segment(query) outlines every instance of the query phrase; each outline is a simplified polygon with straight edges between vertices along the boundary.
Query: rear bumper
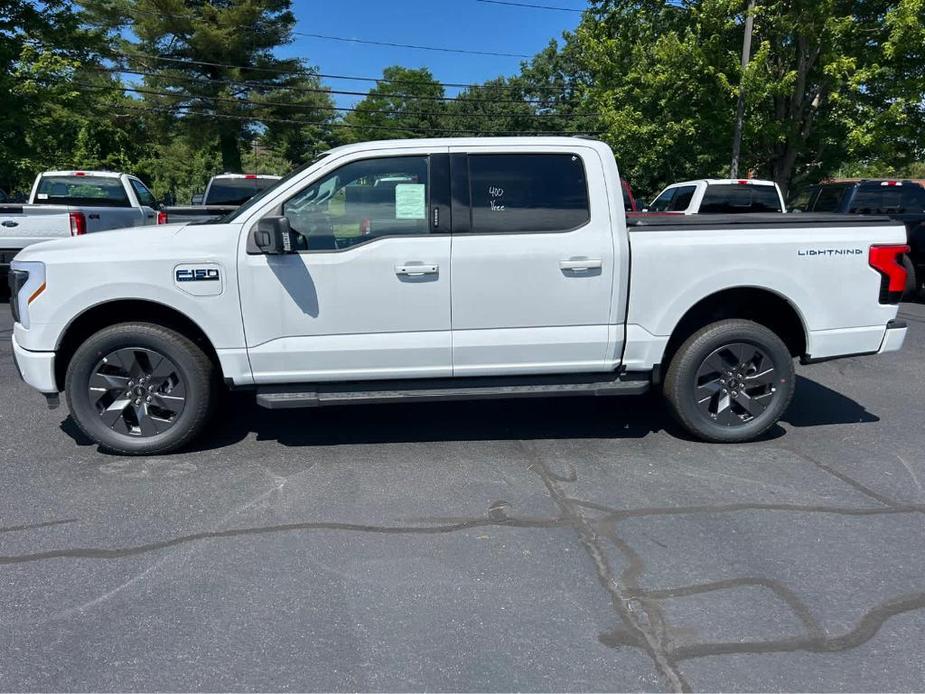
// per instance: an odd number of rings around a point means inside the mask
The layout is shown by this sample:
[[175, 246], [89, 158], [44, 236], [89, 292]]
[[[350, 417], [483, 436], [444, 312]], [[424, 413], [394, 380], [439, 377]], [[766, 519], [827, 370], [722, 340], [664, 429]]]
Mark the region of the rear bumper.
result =
[[889, 323], [879, 350], [878, 354], [898, 351], [903, 347], [907, 332], [907, 325], [905, 321], [895, 320]]
[[24, 349], [17, 343], [15, 335], [12, 339], [14, 362], [22, 378], [28, 385], [45, 394], [57, 394], [58, 390], [56, 381], [54, 364], [55, 352], [36, 352]]

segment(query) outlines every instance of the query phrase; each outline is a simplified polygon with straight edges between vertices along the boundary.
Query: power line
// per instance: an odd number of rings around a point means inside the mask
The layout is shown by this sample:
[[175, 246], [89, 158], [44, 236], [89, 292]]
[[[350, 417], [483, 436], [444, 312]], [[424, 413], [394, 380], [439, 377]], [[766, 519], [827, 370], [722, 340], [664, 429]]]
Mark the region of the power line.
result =
[[529, 58], [533, 56], [523, 54], [478, 50], [426, 46], [389, 42], [368, 40], [302, 32], [292, 30], [291, 34], [305, 37], [343, 42], [389, 47], [404, 48], [427, 51], [451, 53], [500, 57]]
[[[244, 103], [262, 106], [274, 106], [311, 111], [355, 112], [360, 113], [393, 116], [418, 117], [423, 118], [444, 115], [436, 112], [417, 112], [376, 109], [366, 109], [293, 103], [289, 102], [267, 101], [244, 98], [227, 97], [181, 93], [120, 85], [103, 85], [79, 82], [71, 82], [72, 85], [85, 89], [99, 91], [124, 91], [141, 94], [175, 98], [179, 100], [211, 100], [237, 104]], [[516, 114], [528, 118], [560, 118], [558, 114], [530, 114]], [[464, 114], [466, 119], [479, 118], [498, 118], [496, 114]]]
[[[475, 55], [498, 57], [531, 58], [532, 56], [524, 54], [484, 50], [441, 47], [362, 39], [324, 34], [297, 31], [291, 30], [292, 35], [310, 38], [360, 44], [438, 52]], [[131, 13], [143, 14], [160, 17], [170, 17], [189, 20], [201, 20], [199, 15], [149, 11], [136, 8], [132, 8]]]
[[[431, 82], [423, 80], [413, 80], [355, 76], [321, 73], [310, 69], [309, 75], [325, 79], [371, 82], [379, 84], [397, 84], [413, 86], [431, 85], [436, 84], [445, 88], [482, 89], [493, 88], [507, 91], [521, 89], [520, 87], [464, 83], [442, 82], [435, 80]], [[174, 58], [143, 53], [131, 53], [123, 51], [114, 51], [110, 49], [111, 54], [129, 58], [140, 57], [169, 62], [175, 62], [244, 70], [274, 74], [290, 74], [290, 71], [283, 68], [273, 68], [253, 66], [247, 66], [179, 58]]]
[[[294, 91], [307, 93], [343, 95], [369, 97], [369, 92], [342, 90], [318, 87], [309, 87], [301, 85], [276, 85], [263, 83], [251, 80], [242, 80], [202, 77], [197, 78], [181, 76], [180, 79], [219, 84], [248, 86], [253, 88], [284, 91]], [[411, 98], [422, 101], [504, 104], [510, 105], [535, 104], [541, 105], [546, 103], [542, 100], [520, 99], [488, 99], [469, 97], [455, 97], [424, 95], [413, 95], [390, 93], [383, 93], [375, 95], [381, 98]], [[164, 79], [164, 75], [152, 71], [134, 70], [116, 66], [112, 67], [102, 66], [86, 66], [90, 69], [115, 74], [133, 74]], [[169, 59], [175, 62], [188, 62], [192, 64], [197, 64], [203, 61], [188, 61], [184, 59]]]
[[489, 4], [511, 6], [523, 8], [548, 10], [569, 12], [578, 13], [582, 13], [585, 11], [581, 9], [542, 5], [529, 3], [515, 2], [504, 0], [475, 0], [478, 2]]
[[[324, 122], [266, 117], [244, 116], [229, 114], [207, 113], [187, 110], [192, 107], [168, 108], [129, 104], [123, 104], [119, 107], [140, 112], [157, 112], [175, 115], [200, 116], [206, 118], [228, 119], [249, 122], [272, 123], [282, 123], [306, 126], [333, 127], [348, 128], [358, 130], [374, 130], [401, 131], [412, 133], [446, 135], [447, 133], [462, 135], [522, 136], [537, 135], [558, 135], [563, 136], [594, 135], [599, 134], [583, 131], [485, 131], [473, 129], [466, 130], [410, 127], [397, 125], [393, 126], [361, 126], [340, 122]], [[114, 114], [118, 117], [126, 114]]]

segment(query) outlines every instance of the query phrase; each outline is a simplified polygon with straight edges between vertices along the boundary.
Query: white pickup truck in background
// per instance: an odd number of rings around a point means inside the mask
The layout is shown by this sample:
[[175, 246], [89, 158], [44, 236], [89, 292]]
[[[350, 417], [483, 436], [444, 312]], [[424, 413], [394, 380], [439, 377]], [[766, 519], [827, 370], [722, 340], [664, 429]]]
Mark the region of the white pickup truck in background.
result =
[[733, 214], [756, 213], [785, 213], [786, 209], [782, 193], [775, 181], [756, 179], [701, 179], [676, 183], [666, 187], [642, 212], [653, 214]]
[[158, 220], [157, 202], [146, 186], [136, 177], [122, 173], [98, 171], [50, 171], [37, 175], [27, 204], [0, 204], [0, 274], [5, 274], [13, 257], [25, 247], [46, 240], [120, 228], [156, 224]]
[[271, 409], [376, 402], [435, 401], [464, 398], [637, 394], [658, 387], [678, 421], [694, 436], [719, 443], [751, 440], [771, 428], [785, 412], [796, 386], [794, 363], [893, 351], [901, 348], [907, 328], [896, 316], [906, 277], [900, 258], [907, 249], [904, 225], [887, 219], [800, 214], [625, 217], [618, 167], [607, 144], [571, 138], [487, 138], [385, 141], [339, 147], [250, 200], [220, 224], [161, 226], [147, 233], [117, 232], [53, 241], [24, 250], [14, 261], [11, 276], [14, 359], [24, 379], [55, 405], [63, 389], [75, 422], [106, 449], [132, 454], [158, 453], [182, 447], [201, 432], [224, 385], [255, 390], [258, 404]]
[[232, 212], [257, 194], [274, 185], [280, 180], [281, 176], [256, 174], [227, 174], [214, 175], [210, 180], [200, 202], [187, 207], [177, 206], [166, 207], [163, 211], [166, 223], [184, 223], [188, 222], [203, 223], [216, 220]]

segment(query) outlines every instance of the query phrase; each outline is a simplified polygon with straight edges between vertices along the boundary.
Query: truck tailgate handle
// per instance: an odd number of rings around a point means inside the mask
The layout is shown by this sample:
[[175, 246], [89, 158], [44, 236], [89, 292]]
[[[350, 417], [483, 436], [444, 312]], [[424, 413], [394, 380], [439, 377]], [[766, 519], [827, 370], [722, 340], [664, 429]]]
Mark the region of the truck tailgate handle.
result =
[[565, 260], [561, 260], [559, 264], [561, 271], [580, 272], [601, 269], [603, 264], [601, 259], [579, 258], [573, 258]]
[[439, 268], [438, 264], [426, 263], [410, 263], [402, 265], [395, 265], [395, 273], [400, 276], [415, 277], [438, 274]]

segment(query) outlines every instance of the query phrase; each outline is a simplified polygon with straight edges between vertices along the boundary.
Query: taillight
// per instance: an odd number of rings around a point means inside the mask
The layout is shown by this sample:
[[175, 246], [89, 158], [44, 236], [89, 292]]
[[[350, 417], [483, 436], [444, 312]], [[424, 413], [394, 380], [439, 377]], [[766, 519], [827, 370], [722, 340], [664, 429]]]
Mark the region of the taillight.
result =
[[157, 216], [157, 225], [164, 224], [168, 224], [168, 215], [166, 211], [158, 211]]
[[898, 304], [901, 300], [906, 287], [907, 275], [906, 269], [902, 264], [902, 256], [911, 250], [908, 245], [876, 245], [870, 247], [869, 256], [869, 265], [881, 275], [880, 304]]
[[70, 232], [71, 236], [77, 236], [86, 234], [86, 216], [81, 212], [72, 212], [69, 214], [70, 226]]

